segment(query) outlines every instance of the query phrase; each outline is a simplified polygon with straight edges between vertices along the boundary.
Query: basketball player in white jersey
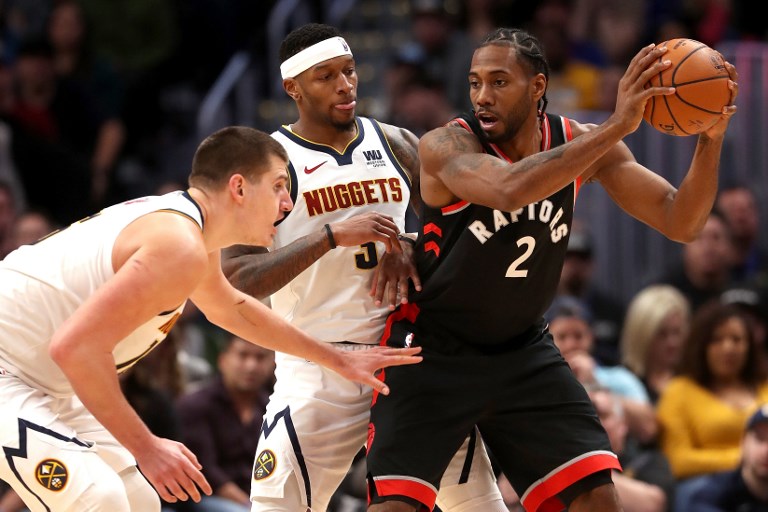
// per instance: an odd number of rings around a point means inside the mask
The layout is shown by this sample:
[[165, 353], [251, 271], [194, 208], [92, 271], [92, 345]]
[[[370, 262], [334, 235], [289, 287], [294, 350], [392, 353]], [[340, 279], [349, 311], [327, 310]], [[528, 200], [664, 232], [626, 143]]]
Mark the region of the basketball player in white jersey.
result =
[[[385, 223], [393, 219], [402, 232], [411, 194], [418, 190], [417, 138], [409, 131], [355, 115], [357, 76], [351, 51], [335, 27], [310, 23], [290, 33], [280, 46], [283, 86], [298, 106], [299, 120], [271, 134], [286, 148], [289, 156], [290, 189], [295, 208], [278, 224], [273, 249], [238, 246], [226, 250], [223, 257], [224, 272], [235, 286], [259, 299], [271, 295], [273, 310], [301, 329], [343, 351], [363, 351], [379, 343], [389, 308], [369, 296], [375, 273], [385, 255], [390, 260], [389, 275], [373, 294], [380, 300], [386, 292], [392, 308], [398, 291], [406, 297], [409, 276], [418, 287], [418, 278], [411, 263], [412, 245], [401, 235], [401, 251], [389, 251], [378, 239]], [[331, 498], [367, 439], [372, 388], [346, 382], [309, 361], [280, 353], [276, 357], [276, 386], [268, 404], [255, 460], [251, 495], [253, 512], [325, 512]], [[506, 511], [481, 439], [471, 435], [446, 472], [437, 502], [444, 512]]]
[[[375, 368], [418, 361], [406, 353], [353, 354], [333, 350], [286, 323], [258, 301], [232, 288], [221, 273], [219, 249], [237, 243], [270, 245], [275, 224], [292, 206], [287, 189], [287, 154], [269, 135], [250, 128], [230, 127], [213, 134], [200, 145], [194, 157], [188, 191], [132, 200], [109, 208], [29, 246], [23, 246], [0, 261], [0, 447], [0, 477], [9, 483], [32, 511], [159, 512], [158, 494], [168, 501], [200, 500], [200, 492], [212, 493], [194, 455], [180, 443], [154, 436], [124, 399], [118, 383], [118, 373], [127, 370], [159, 343], [177, 320], [187, 299], [193, 300], [209, 320], [243, 338], [323, 364], [349, 378], [375, 386]], [[395, 224], [382, 226], [388, 244], [397, 243]]]

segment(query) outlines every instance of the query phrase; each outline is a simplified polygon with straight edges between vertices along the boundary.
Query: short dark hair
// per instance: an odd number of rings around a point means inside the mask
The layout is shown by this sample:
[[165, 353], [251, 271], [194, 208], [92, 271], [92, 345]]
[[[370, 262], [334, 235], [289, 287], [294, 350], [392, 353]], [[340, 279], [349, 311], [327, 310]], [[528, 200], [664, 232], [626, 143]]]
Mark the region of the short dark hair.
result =
[[282, 42], [279, 51], [279, 56], [281, 63], [305, 49], [317, 43], [336, 36], [341, 36], [340, 31], [336, 28], [329, 25], [314, 23], [309, 23], [298, 28], [289, 33]]
[[263, 132], [252, 128], [240, 126], [231, 126], [219, 130], [208, 137], [199, 145], [193, 158], [192, 169], [189, 178], [189, 185], [204, 188], [217, 188], [224, 184], [232, 174], [239, 172], [249, 180], [255, 180], [264, 172], [267, 159], [270, 155], [275, 155], [287, 162], [288, 156], [282, 145], [269, 135]]
[[[515, 50], [518, 57], [521, 57], [521, 61], [528, 69], [532, 76], [539, 73], [543, 74], [547, 80], [547, 85], [549, 80], [550, 68], [544, 52], [543, 46], [537, 38], [528, 32], [524, 30], [516, 28], [498, 28], [491, 32], [483, 39], [478, 48], [485, 47], [491, 45], [506, 45], [511, 47]], [[540, 101], [539, 108], [542, 114], [545, 112], [548, 101], [546, 97], [546, 90]]]

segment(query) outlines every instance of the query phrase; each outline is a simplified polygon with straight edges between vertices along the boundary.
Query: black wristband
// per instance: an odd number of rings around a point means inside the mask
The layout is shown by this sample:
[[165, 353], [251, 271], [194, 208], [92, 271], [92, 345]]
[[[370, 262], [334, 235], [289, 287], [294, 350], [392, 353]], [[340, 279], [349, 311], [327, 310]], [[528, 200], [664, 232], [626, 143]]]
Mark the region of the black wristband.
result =
[[331, 249], [335, 249], [337, 246], [331, 229], [329, 225], [330, 224], [325, 224], [324, 226], [326, 233]]
[[416, 241], [412, 238], [404, 234], [399, 234], [398, 237], [399, 240], [404, 241], [408, 243], [413, 247], [415, 247], [416, 243]]

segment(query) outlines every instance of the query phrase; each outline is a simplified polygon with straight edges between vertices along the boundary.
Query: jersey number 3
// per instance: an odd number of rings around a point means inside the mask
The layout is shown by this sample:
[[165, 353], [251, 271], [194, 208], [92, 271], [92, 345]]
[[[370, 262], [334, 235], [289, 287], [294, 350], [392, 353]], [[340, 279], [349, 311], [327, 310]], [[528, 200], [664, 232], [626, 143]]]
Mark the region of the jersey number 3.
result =
[[361, 251], [355, 253], [355, 261], [357, 268], [366, 270], [375, 268], [378, 264], [378, 258], [375, 242], [368, 242], [361, 245]]
[[527, 277], [528, 271], [527, 269], [520, 269], [519, 267], [530, 257], [533, 252], [536, 242], [534, 238], [530, 236], [524, 236], [516, 241], [518, 247], [526, 246], [524, 253], [512, 262], [508, 268], [505, 276], [510, 278]]

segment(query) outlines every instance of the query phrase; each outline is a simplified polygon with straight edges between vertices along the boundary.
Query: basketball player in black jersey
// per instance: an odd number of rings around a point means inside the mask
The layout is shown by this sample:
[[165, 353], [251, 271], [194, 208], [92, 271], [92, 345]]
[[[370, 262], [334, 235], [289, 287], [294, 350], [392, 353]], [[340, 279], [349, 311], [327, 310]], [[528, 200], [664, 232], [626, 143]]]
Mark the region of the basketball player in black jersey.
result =
[[679, 189], [637, 162], [621, 139], [638, 128], [648, 98], [674, 93], [672, 88], [643, 88], [650, 77], [669, 66], [663, 55], [667, 49], [651, 45], [639, 50], [620, 81], [615, 112], [601, 125], [587, 125], [545, 112], [548, 65], [538, 40], [522, 30], [499, 29], [488, 35], [475, 52], [469, 73], [470, 94], [474, 111], [426, 134], [419, 143], [424, 223], [415, 250], [422, 289], [391, 314], [382, 342], [392, 346], [423, 346], [424, 361], [419, 367], [387, 369], [382, 378], [393, 389], [391, 396], [374, 396], [368, 446], [370, 512], [431, 510], [444, 465], [475, 423], [528, 511], [620, 511], [609, 470], [620, 468], [587, 395], [555, 347], [542, 316], [554, 296], [566, 250], [575, 200], [581, 185], [598, 181], [625, 211], [674, 240], [683, 242], [692, 240], [705, 222], [715, 197], [721, 148], [737, 91], [735, 68], [727, 63], [732, 100], [714, 126], [700, 134], [690, 168]]

